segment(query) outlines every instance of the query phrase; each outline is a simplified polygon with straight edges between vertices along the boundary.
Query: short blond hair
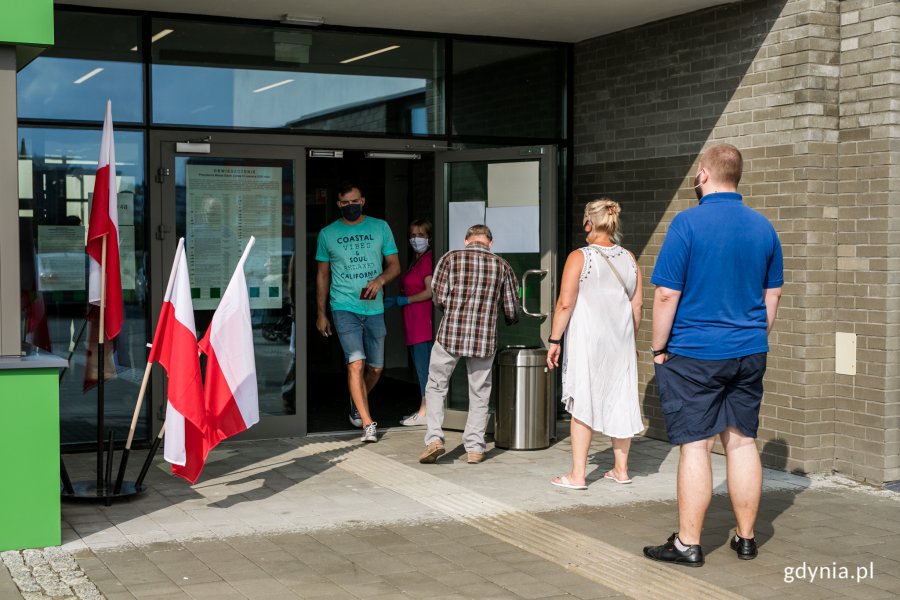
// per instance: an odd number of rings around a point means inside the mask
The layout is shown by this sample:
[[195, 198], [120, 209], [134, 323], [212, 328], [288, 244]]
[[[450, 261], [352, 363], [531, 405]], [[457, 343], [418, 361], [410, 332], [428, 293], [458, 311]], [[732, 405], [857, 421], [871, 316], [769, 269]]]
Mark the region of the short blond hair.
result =
[[703, 168], [707, 169], [712, 180], [737, 187], [742, 177], [743, 161], [741, 153], [735, 146], [728, 144], [718, 144], [709, 148], [700, 158]]
[[593, 228], [606, 232], [614, 243], [619, 244], [622, 237], [620, 229], [620, 219], [621, 207], [618, 203], [608, 198], [604, 197], [587, 203], [584, 213], [583, 222], [583, 226], [588, 223], [592, 224]]

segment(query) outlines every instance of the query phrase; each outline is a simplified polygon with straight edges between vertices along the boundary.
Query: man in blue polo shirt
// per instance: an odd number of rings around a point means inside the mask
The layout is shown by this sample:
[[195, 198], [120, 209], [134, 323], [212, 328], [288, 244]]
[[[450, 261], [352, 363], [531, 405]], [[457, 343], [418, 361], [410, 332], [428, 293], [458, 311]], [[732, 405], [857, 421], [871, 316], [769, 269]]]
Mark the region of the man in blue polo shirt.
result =
[[345, 182], [339, 191], [337, 204], [342, 217], [323, 228], [318, 235], [316, 255], [317, 267], [317, 330], [324, 336], [332, 335], [332, 327], [326, 313], [326, 305], [329, 299], [334, 326], [345, 355], [348, 371], [348, 382], [352, 403], [350, 419], [354, 425], [363, 428], [362, 442], [377, 442], [377, 424], [371, 416], [367, 395], [378, 381], [384, 362], [384, 341], [386, 330], [384, 322], [383, 287], [400, 274], [398, 251], [389, 225], [383, 220], [363, 215], [365, 200], [357, 186]]
[[711, 453], [717, 434], [725, 447], [728, 489], [736, 519], [736, 532], [729, 545], [741, 560], [757, 557], [754, 527], [761, 495], [762, 467], [755, 443], [768, 349], [767, 335], [774, 322], [783, 284], [782, 250], [777, 234], [766, 217], [744, 205], [737, 188], [743, 168], [742, 155], [733, 145], [721, 144], [709, 148], [700, 158], [694, 188], [701, 204], [674, 217], [662, 247], [651, 280], [655, 286], [651, 347], [665, 426], [671, 443], [680, 445], [677, 490], [680, 529], [662, 545], [644, 547], [644, 555], [655, 560], [698, 567], [705, 563], [699, 537], [712, 492]]

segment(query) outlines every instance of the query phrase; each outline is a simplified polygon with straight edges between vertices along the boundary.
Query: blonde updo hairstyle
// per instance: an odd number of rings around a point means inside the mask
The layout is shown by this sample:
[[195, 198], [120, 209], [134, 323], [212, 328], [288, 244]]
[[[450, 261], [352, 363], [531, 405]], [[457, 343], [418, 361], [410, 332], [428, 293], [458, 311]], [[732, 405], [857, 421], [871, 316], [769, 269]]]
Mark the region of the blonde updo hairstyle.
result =
[[601, 198], [587, 203], [585, 207], [583, 222], [583, 226], [590, 222], [594, 229], [606, 232], [614, 243], [620, 244], [622, 236], [620, 229], [620, 219], [621, 207], [618, 203], [608, 198]]

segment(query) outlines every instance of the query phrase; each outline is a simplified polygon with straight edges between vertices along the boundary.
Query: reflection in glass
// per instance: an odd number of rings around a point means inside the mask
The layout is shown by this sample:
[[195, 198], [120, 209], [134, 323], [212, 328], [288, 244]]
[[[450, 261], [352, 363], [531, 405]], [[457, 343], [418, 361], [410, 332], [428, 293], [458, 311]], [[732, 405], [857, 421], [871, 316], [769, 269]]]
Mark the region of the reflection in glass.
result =
[[19, 118], [91, 121], [102, 122], [107, 98], [113, 102], [113, 117], [116, 123], [139, 123], [143, 121], [143, 68], [140, 47], [140, 18], [131, 16], [91, 14], [63, 11], [55, 11], [56, 43], [17, 73], [17, 110]]
[[249, 292], [261, 416], [296, 414], [294, 297], [293, 274], [294, 229], [294, 168], [291, 160], [196, 157], [177, 156], [175, 160], [176, 212], [176, 235], [185, 237], [185, 247], [192, 290], [192, 299], [198, 336], [204, 335], [250, 235], [257, 240], [244, 267]]
[[[69, 360], [69, 368], [63, 373], [60, 384], [61, 441], [66, 444], [96, 441], [96, 393], [93, 388], [85, 390], [85, 379], [92, 379], [87, 358], [89, 345], [86, 315], [87, 301], [87, 269], [85, 239], [101, 137], [100, 128], [90, 130], [21, 128], [19, 132], [19, 204], [21, 293], [23, 341]], [[144, 235], [144, 162], [142, 133], [117, 130], [115, 134], [121, 268], [125, 306], [125, 324], [115, 344], [115, 361], [107, 363], [114, 378], [108, 381], [105, 388], [106, 423], [115, 430], [117, 439], [122, 440], [127, 434], [146, 360], [147, 324], [147, 242]], [[147, 411], [138, 421], [137, 440], [146, 439]]]
[[[272, 26], [230, 25], [154, 19], [153, 31], [168, 29], [174, 32], [153, 44], [153, 119], [155, 123], [211, 126], [301, 129], [420, 135], [443, 133], [442, 86], [442, 42], [438, 40], [299, 30]], [[220, 41], [229, 40], [225, 47]]]
[[452, 89], [453, 133], [459, 135], [484, 135], [533, 138], [565, 138], [566, 53], [562, 47], [461, 41], [454, 41], [452, 47], [453, 81]]

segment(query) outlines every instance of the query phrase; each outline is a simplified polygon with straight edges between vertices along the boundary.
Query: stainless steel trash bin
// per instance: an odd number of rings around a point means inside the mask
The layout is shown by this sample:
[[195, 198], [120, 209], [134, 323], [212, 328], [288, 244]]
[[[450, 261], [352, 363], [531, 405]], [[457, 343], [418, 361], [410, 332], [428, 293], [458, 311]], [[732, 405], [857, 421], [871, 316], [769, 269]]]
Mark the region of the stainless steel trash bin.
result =
[[498, 391], [494, 433], [495, 445], [500, 448], [519, 450], [543, 449], [549, 447], [554, 423], [553, 406], [551, 400], [550, 378], [546, 363], [547, 352], [545, 348], [516, 346], [505, 348], [498, 353]]

